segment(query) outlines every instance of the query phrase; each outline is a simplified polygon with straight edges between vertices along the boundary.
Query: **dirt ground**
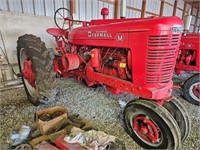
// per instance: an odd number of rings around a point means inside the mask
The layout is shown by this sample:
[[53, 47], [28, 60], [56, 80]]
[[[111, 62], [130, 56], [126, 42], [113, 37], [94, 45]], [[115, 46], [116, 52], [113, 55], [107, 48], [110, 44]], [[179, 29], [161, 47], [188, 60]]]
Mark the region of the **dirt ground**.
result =
[[[69, 115], [74, 113], [78, 113], [82, 117], [88, 118], [93, 122], [96, 129], [100, 130], [117, 137], [124, 142], [128, 150], [139, 149], [143, 149], [133, 141], [125, 131], [123, 127], [122, 114], [123, 110], [120, 106], [118, 102], [120, 100], [127, 102], [133, 99], [137, 99], [137, 97], [127, 93], [120, 94], [118, 95], [114, 95], [105, 90], [104, 87], [99, 87], [95, 89], [91, 88], [86, 88], [86, 86], [82, 83], [73, 79], [59, 79], [58, 82], [59, 86], [58, 93], [54, 102], [48, 106], [43, 105], [38, 107], [33, 106], [32, 104], [28, 102], [24, 89], [22, 88], [10, 90], [0, 92], [0, 113], [1, 117], [0, 122], [1, 123], [0, 130], [0, 149], [6, 150], [9, 142], [10, 134], [12, 129], [20, 127], [22, 125], [33, 125], [34, 119], [34, 112], [47, 107], [59, 105], [64, 106], [68, 109]], [[174, 95], [179, 96], [179, 99], [187, 109], [191, 119], [192, 125], [191, 132], [188, 138], [182, 145], [181, 149], [190, 150], [196, 149], [200, 149], [200, 130], [199, 126], [200, 118], [200, 107], [189, 103], [181, 97], [181, 90], [174, 90]], [[178, 80], [177, 76], [175, 76], [175, 80]]]

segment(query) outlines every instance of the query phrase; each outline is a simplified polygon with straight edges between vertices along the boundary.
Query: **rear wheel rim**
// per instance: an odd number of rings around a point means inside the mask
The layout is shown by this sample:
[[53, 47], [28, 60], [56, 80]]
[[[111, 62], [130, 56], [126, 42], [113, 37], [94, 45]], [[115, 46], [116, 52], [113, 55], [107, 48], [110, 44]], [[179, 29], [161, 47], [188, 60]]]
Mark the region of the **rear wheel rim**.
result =
[[[32, 71], [32, 73], [31, 74], [33, 73], [34, 74], [33, 70], [32, 69], [32, 63], [26, 52], [24, 48], [20, 49], [20, 63], [21, 71], [23, 75], [24, 83], [29, 94], [33, 97], [37, 97], [38, 94], [37, 93], [35, 82], [36, 81], [32, 81], [36, 79], [35, 78], [25, 74], [25, 72], [31, 73], [29, 72]], [[28, 63], [30, 67], [31, 66], [31, 67], [27, 68], [28, 64], [27, 66]]]
[[158, 145], [162, 144], [163, 139], [163, 135], [160, 129], [156, 123], [145, 114], [143, 112], [137, 113], [138, 112], [134, 113], [132, 112], [129, 119], [131, 127], [132, 127], [133, 132], [137, 135], [140, 140], [149, 145], [155, 147], [160, 146]]
[[200, 82], [199, 82], [192, 84], [189, 89], [189, 93], [191, 97], [195, 100], [200, 102]]

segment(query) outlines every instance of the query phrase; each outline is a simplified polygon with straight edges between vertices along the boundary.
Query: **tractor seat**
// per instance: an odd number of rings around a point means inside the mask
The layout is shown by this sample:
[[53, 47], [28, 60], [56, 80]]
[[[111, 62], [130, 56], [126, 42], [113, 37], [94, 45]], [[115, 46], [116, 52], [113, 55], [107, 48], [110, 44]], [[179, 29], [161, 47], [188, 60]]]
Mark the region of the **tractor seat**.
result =
[[58, 28], [50, 28], [46, 30], [48, 34], [49, 33], [51, 35], [55, 37], [59, 37], [64, 36], [66, 37], [67, 36], [67, 32]]

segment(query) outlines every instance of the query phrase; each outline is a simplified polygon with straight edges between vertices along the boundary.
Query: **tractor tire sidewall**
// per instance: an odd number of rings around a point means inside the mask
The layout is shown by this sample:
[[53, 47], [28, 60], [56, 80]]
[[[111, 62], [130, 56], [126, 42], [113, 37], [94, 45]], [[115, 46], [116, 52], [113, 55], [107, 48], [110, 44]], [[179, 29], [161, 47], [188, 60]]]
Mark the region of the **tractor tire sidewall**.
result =
[[19, 38], [17, 42], [17, 52], [19, 67], [21, 73], [22, 73], [22, 69], [20, 63], [20, 50], [23, 48], [26, 53], [26, 54], [30, 59], [32, 63], [32, 69], [35, 75], [36, 89], [36, 90], [38, 93], [37, 97], [32, 97], [29, 92], [26, 86], [23, 76], [22, 75], [22, 79], [29, 101], [36, 106], [37, 106], [40, 104], [40, 100], [45, 98], [48, 93], [48, 90], [51, 89], [54, 82], [54, 78], [55, 74], [53, 68], [53, 62], [45, 45], [44, 42], [41, 41], [41, 39], [33, 35], [32, 35], [27, 34], [20, 37]]
[[189, 92], [190, 87], [195, 83], [200, 82], [199, 75], [200, 77], [200, 74], [196, 74], [194, 75], [185, 81], [183, 85], [183, 92], [184, 96], [188, 102], [193, 103], [191, 104], [199, 105], [200, 107], [200, 101], [198, 101], [193, 98], [192, 97]]
[[181, 132], [181, 142], [184, 142], [187, 138], [188, 137], [191, 130], [191, 120], [188, 113], [186, 109], [179, 100], [178, 98], [174, 97], [173, 98], [171, 101], [167, 102], [166, 101], [163, 105], [163, 107], [169, 111], [172, 116], [173, 116], [177, 123]]
[[[144, 107], [144, 105], [141, 105], [137, 103], [139, 101], [135, 101], [135, 105], [134, 102], [127, 105], [124, 111], [124, 119], [125, 127], [128, 133], [133, 139], [137, 143], [142, 147], [146, 149], [178, 149], [176, 148], [180, 146], [180, 138], [181, 140], [180, 133], [180, 129], [179, 129], [177, 124], [173, 117], [167, 112], [167, 114], [163, 115], [156, 112], [157, 108], [153, 108], [151, 109], [147, 107]], [[157, 124], [160, 129], [162, 133], [162, 138], [163, 136], [162, 142], [157, 146], [153, 146], [146, 143], [141, 140], [138, 136], [133, 130], [129, 119], [133, 111], [136, 112], [140, 112], [145, 114]], [[163, 107], [161, 106], [156, 106], [159, 107]], [[166, 112], [168, 110], [164, 111]], [[161, 108], [164, 109], [166, 108]]]

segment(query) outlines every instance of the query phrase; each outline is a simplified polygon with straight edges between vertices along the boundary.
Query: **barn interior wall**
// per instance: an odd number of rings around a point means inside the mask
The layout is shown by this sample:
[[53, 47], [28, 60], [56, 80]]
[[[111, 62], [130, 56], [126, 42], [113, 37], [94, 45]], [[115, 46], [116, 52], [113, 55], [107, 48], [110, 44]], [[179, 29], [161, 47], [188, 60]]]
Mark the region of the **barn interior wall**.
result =
[[[17, 52], [16, 50], [17, 42], [16, 42], [19, 36], [26, 34], [33, 34], [41, 38], [45, 43], [48, 48], [55, 47], [55, 45], [54, 38], [47, 33], [46, 29], [51, 27], [55, 27], [54, 21], [51, 17], [37, 16], [26, 14], [16, 13], [4, 12], [0, 12], [0, 29], [3, 36], [3, 38], [7, 52], [10, 63], [17, 63]], [[9, 73], [9, 68], [6, 70], [7, 74], [7, 79], [11, 78], [12, 77], [8, 75]], [[0, 81], [2, 80], [2, 76], [1, 69], [3, 68], [0, 68]], [[0, 41], [0, 47], [3, 48], [3, 44], [1, 40]], [[4, 63], [7, 63], [4, 57]], [[0, 50], [0, 54], [2, 55], [2, 53]]]

